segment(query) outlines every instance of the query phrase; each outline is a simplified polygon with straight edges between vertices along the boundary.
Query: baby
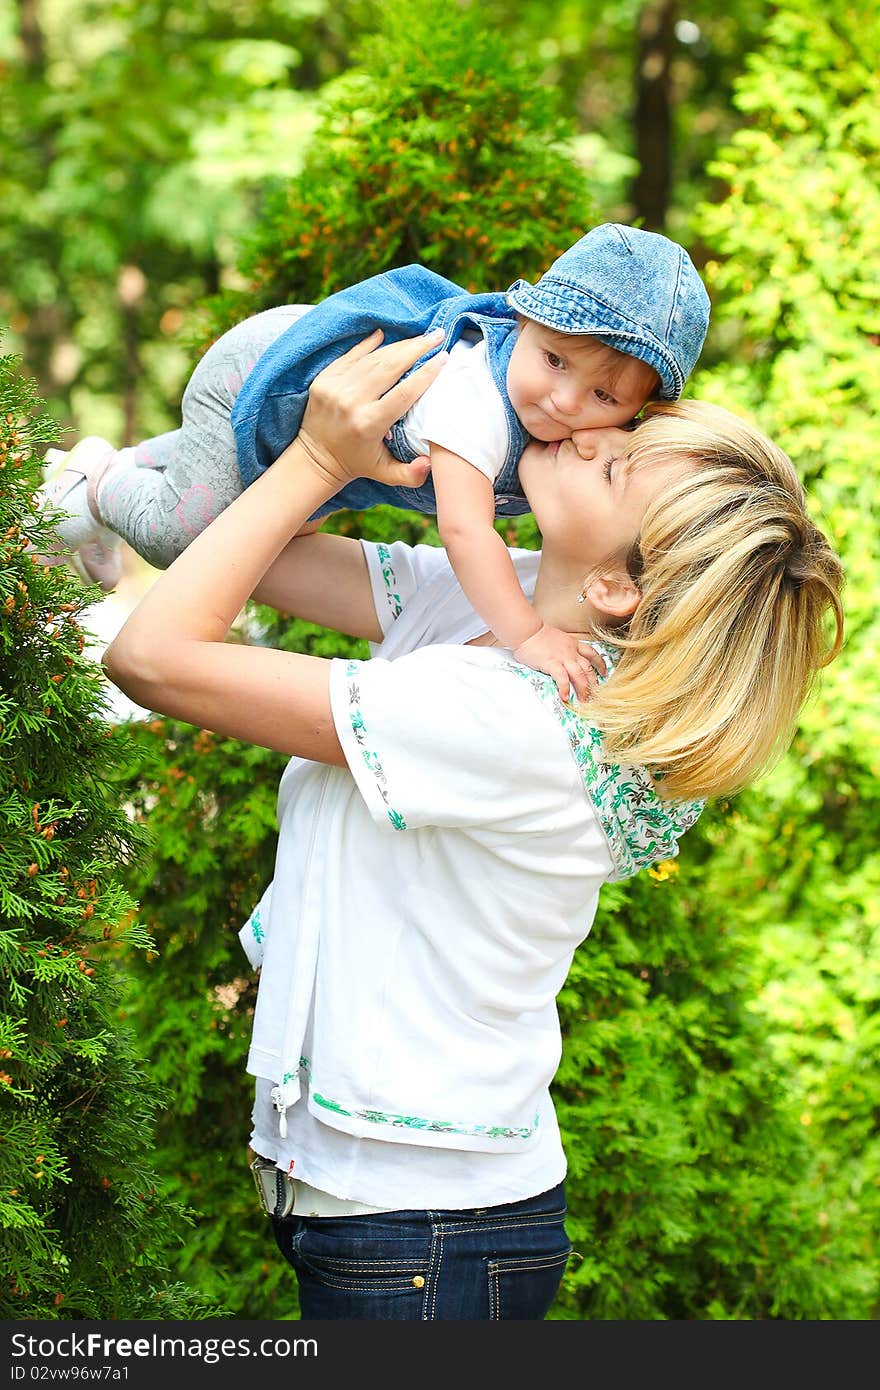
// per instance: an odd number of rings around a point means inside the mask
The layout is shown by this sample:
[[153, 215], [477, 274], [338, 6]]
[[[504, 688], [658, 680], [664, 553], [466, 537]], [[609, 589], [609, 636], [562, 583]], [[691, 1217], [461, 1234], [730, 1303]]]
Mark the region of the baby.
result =
[[550, 443], [596, 427], [625, 425], [634, 420], [649, 399], [677, 400], [698, 357], [708, 328], [709, 297], [686, 251], [666, 237], [614, 223], [596, 227], [560, 256], [534, 286], [520, 279], [505, 293], [471, 294], [419, 264], [390, 271], [340, 291], [316, 306], [282, 306], [250, 317], [219, 338], [197, 366], [183, 396], [181, 429], [121, 451], [92, 436], [66, 454], [50, 451], [43, 504], [69, 515], [56, 526], [62, 542], [78, 555], [80, 573], [110, 590], [120, 576], [119, 536], [152, 564], [164, 569], [213, 518], [278, 457], [299, 430], [311, 381], [324, 366], [379, 326], [387, 342], [440, 328], [449, 359], [435, 382], [388, 434], [388, 448], [400, 460], [430, 457], [431, 475], [419, 488], [393, 488], [362, 479], [344, 488], [311, 519], [313, 529], [331, 511], [387, 504], [437, 515], [439, 533], [465, 594], [495, 636], [523, 663], [555, 676], [562, 686], [584, 663], [572, 636], [542, 623], [520, 586], [506, 545], [492, 523], [528, 510], [516, 468], [529, 437]]

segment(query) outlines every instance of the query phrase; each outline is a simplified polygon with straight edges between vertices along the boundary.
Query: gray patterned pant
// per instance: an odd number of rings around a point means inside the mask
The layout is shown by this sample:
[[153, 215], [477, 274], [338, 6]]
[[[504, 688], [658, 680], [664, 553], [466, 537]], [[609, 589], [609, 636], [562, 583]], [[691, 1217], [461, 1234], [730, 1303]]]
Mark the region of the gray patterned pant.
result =
[[153, 566], [166, 569], [199, 533], [242, 492], [242, 485], [230, 415], [243, 382], [267, 348], [311, 306], [284, 305], [251, 316], [220, 337], [205, 354], [193, 372], [182, 398], [182, 427], [118, 452], [118, 464], [100, 487], [99, 502], [104, 523]]

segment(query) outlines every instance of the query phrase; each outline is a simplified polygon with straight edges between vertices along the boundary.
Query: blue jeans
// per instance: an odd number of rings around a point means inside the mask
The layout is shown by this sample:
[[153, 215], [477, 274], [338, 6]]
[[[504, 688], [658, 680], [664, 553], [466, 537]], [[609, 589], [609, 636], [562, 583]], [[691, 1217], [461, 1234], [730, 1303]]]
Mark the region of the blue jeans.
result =
[[472, 1320], [543, 1319], [556, 1296], [571, 1248], [565, 1229], [565, 1188], [562, 1184], [542, 1194], [513, 1204], [476, 1209], [433, 1211], [406, 1210], [356, 1216], [310, 1218], [293, 1215], [272, 1220], [279, 1248], [296, 1273], [302, 1320]]

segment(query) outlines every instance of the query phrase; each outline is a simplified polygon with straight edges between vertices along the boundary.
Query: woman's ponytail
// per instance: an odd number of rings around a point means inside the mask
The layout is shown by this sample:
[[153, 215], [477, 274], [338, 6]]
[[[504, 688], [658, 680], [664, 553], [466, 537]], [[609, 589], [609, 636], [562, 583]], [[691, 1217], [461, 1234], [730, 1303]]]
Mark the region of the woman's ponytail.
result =
[[626, 453], [628, 469], [681, 460], [682, 474], [649, 507], [629, 566], [643, 596], [625, 634], [613, 637], [623, 654], [614, 675], [591, 702], [588, 716], [602, 731], [608, 759], [642, 764], [658, 775], [658, 789], [666, 796], [693, 798], [734, 793], [769, 767], [787, 748], [817, 672], [838, 654], [843, 641], [842, 566], [824, 536], [807, 515], [803, 490], [789, 458], [763, 434], [726, 410], [699, 401], [651, 407]]

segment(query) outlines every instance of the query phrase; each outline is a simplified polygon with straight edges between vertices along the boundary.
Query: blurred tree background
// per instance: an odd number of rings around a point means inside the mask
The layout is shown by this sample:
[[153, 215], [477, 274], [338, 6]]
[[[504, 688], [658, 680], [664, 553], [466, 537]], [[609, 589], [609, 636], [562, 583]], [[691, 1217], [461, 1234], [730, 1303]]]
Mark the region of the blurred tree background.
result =
[[[682, 240], [704, 274], [714, 303], [709, 342], [688, 390], [750, 415], [789, 450], [849, 569], [848, 644], [804, 718], [792, 755], [759, 787], [704, 816], [674, 865], [604, 892], [599, 916], [560, 1000], [567, 1047], [555, 1090], [567, 1143], [573, 1260], [553, 1318], [874, 1318], [880, 1280], [877, 933], [876, 483], [877, 294], [880, 17], [834, 0], [819, 14], [808, 0], [736, 0], [722, 13], [702, 0], [563, 0], [551, 10], [534, 0], [435, 5], [428, 0], [236, 0], [236, 4], [2, 0], [1, 11], [0, 317], [61, 438], [99, 432], [125, 443], [171, 427], [196, 353], [229, 322], [274, 302], [315, 300], [350, 280], [418, 258], [473, 288], [503, 288], [520, 273], [531, 278], [590, 224], [633, 220]], [[150, 850], [125, 857], [120, 886], [135, 898], [155, 949], [115, 951], [124, 1027], [133, 1030], [158, 1092], [144, 1103], [143, 1138], [171, 1210], [191, 1213], [145, 1254], [184, 1289], [241, 1317], [295, 1317], [291, 1280], [260, 1220], [244, 1165], [251, 1087], [242, 1070], [254, 990], [235, 933], [271, 873], [278, 757], [157, 719], [122, 728], [108, 793], [148, 835]], [[249, 637], [327, 654], [342, 649], [336, 636], [261, 609], [250, 616]], [[426, 519], [382, 509], [330, 523], [374, 536], [438, 541]], [[50, 1244], [36, 1249], [33, 1298], [62, 1282]], [[501, 528], [514, 543], [538, 544], [531, 519]], [[49, 1301], [40, 1316], [70, 1315]]]
[[[392, 33], [406, 30], [404, 11], [391, 0], [236, 0], [235, 5], [198, 0], [2, 0], [0, 6], [0, 103], [4, 156], [0, 172], [0, 319], [9, 329], [8, 347], [21, 352], [59, 426], [90, 429], [129, 442], [168, 427], [191, 364], [191, 311], [220, 287], [244, 287], [239, 268], [242, 241], [260, 217], [264, 189], [298, 175], [325, 88], [351, 67], [357, 43], [383, 22]], [[639, 220], [687, 241], [701, 261], [691, 214], [696, 200], [714, 185], [705, 164], [739, 120], [730, 98], [734, 83], [772, 8], [761, 0], [740, 0], [724, 15], [704, 0], [694, 0], [686, 12], [676, 0], [561, 0], [549, 22], [542, 0], [481, 0], [482, 26], [504, 37], [507, 63], [529, 59], [530, 79], [558, 100], [559, 112], [572, 123], [572, 150], [602, 217]]]

